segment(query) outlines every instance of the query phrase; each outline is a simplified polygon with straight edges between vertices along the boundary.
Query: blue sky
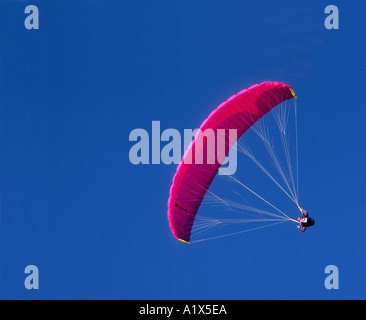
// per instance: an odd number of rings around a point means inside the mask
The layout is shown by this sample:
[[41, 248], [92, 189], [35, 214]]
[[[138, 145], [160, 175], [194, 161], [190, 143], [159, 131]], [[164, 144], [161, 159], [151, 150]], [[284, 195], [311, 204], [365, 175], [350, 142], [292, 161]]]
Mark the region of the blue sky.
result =
[[[0, 236], [0, 299], [323, 299], [366, 299], [366, 234], [364, 225], [366, 172], [365, 127], [366, 46], [364, 41], [366, 2], [359, 0], [334, 2], [309, 0], [287, 1], [142, 1], [130, 0], [86, 1], [35, 1], [40, 13], [40, 30], [26, 30], [24, 9], [28, 1], [4, 1], [0, 2], [0, 175], [1, 197]], [[170, 185], [176, 165], [132, 165], [129, 160], [129, 133], [136, 128], [143, 128], [150, 132], [152, 120], [160, 120], [162, 128], [196, 128], [216, 106], [233, 94], [256, 83], [269, 80], [284, 82], [292, 86], [299, 97], [300, 200], [317, 222], [315, 227], [303, 234], [288, 223], [264, 230], [188, 246], [177, 242], [170, 231], [166, 215]], [[39, 267], [40, 289], [28, 291], [24, 288], [25, 267], [31, 264]], [[326, 30], [324, 8], [330, 4], [339, 6], [340, 30]], [[327, 290], [324, 286], [326, 265], [336, 265], [339, 270], [339, 290]]]

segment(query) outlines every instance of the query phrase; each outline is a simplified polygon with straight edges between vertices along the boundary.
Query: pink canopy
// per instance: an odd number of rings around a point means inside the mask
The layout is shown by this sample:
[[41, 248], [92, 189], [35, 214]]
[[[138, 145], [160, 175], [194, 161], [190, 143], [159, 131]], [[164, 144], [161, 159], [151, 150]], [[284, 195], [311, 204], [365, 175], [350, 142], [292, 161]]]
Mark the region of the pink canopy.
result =
[[[255, 123], [259, 119], [277, 105], [296, 96], [291, 87], [284, 83], [272, 82], [264, 82], [243, 90], [218, 106], [201, 125], [199, 130], [183, 157], [181, 162], [177, 168], [170, 191], [170, 196], [168, 202], [168, 218], [170, 227], [175, 237], [179, 240], [186, 243], [190, 242], [192, 228], [198, 210], [204, 197], [219, 169], [223, 160], [218, 158], [215, 150], [211, 150], [207, 146], [208, 139], [204, 139], [203, 134], [208, 129], [213, 129], [214, 135], [218, 136], [219, 129], [225, 129], [226, 137], [223, 142], [225, 145], [225, 157], [235, 141], [228, 138], [229, 129], [236, 129], [237, 139]], [[206, 154], [202, 160], [195, 162], [197, 141], [200, 141], [200, 148], [205, 152], [211, 152], [214, 154]]]

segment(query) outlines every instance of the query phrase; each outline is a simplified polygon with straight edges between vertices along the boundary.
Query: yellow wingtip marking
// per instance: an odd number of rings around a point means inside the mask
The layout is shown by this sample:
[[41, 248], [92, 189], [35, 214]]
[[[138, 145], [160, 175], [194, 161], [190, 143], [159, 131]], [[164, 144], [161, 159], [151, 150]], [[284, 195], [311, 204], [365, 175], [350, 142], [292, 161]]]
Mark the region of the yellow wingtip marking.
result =
[[294, 98], [297, 99], [297, 97], [293, 89], [291, 87], [290, 90]]
[[188, 242], [179, 238], [178, 240], [183, 243], [188, 244], [190, 244], [190, 242]]

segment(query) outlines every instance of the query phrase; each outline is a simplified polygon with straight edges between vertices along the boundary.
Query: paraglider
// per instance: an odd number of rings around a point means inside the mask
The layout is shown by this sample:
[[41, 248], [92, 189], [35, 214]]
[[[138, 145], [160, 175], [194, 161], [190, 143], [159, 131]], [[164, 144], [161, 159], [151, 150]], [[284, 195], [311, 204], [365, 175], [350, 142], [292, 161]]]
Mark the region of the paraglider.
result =
[[[208, 130], [212, 132], [217, 141], [224, 146], [224, 155], [226, 156], [242, 135], [264, 116], [278, 105], [289, 100], [297, 99], [295, 92], [288, 84], [276, 82], [265, 82], [241, 91], [218, 106], [201, 125], [194, 139], [184, 154], [173, 178], [168, 203], [168, 218], [170, 229], [177, 240], [189, 244], [191, 240], [192, 228], [195, 222], [196, 216], [202, 202], [222, 164], [225, 157], [219, 156], [215, 151], [210, 149], [207, 140], [202, 138]], [[285, 191], [270, 173], [257, 163], [257, 164], [298, 207], [297, 185], [292, 170], [288, 152], [286, 154], [286, 158], [290, 179], [286, 177], [269, 140], [264, 134], [259, 134], [282, 177], [289, 191]], [[276, 218], [269, 221], [287, 221], [300, 222], [290, 217], [245, 185], [239, 182], [245, 188], [260, 198], [281, 214], [281, 219], [277, 219], [278, 215], [262, 210], [245, 207], [249, 210], [255, 211], [262, 216], [269, 215]], [[282, 135], [282, 143], [286, 150], [288, 144], [285, 140], [287, 121], [286, 115], [278, 114], [276, 120]], [[204, 161], [197, 162], [197, 151], [202, 151]], [[236, 130], [235, 139], [228, 134], [230, 130]], [[221, 224], [218, 219], [208, 221], [214, 224]], [[248, 151], [249, 156], [256, 163], [255, 157]], [[228, 176], [233, 180], [238, 182], [235, 176]], [[306, 223], [302, 220], [302, 224], [312, 222], [309, 218]], [[311, 225], [300, 225], [303, 229]], [[225, 135], [220, 134], [224, 129]], [[230, 204], [226, 200], [224, 204]]]
[[314, 226], [315, 222], [315, 220], [314, 219], [309, 217], [308, 211], [304, 210], [306, 209], [299, 208], [302, 214], [302, 217], [297, 219], [297, 220], [299, 223], [299, 225], [297, 227], [300, 231], [305, 232], [308, 227]]

